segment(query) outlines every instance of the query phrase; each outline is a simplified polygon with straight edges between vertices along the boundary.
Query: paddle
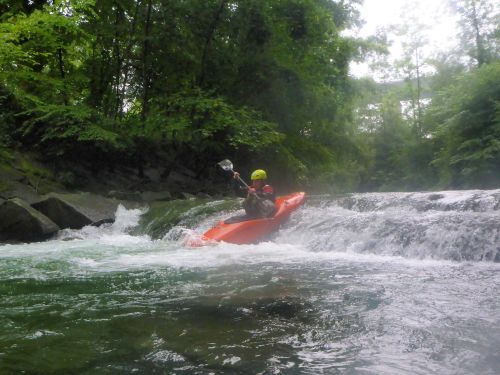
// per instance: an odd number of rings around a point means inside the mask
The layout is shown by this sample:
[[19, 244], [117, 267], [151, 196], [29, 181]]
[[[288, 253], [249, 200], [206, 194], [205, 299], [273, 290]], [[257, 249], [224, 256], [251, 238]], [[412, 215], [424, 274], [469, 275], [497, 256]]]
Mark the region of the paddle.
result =
[[[222, 161], [218, 163], [217, 163], [221, 169], [222, 169], [227, 172], [232, 172], [234, 177], [233, 163], [228, 159], [226, 159]], [[242, 183], [248, 190], [250, 188], [248, 184], [239, 176], [237, 178], [241, 184]]]

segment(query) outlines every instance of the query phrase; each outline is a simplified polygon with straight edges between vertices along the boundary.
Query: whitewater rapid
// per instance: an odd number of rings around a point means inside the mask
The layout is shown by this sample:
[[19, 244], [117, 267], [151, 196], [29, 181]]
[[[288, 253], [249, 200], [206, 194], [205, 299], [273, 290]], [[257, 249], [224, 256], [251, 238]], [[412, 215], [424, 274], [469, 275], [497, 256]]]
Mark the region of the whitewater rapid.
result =
[[[146, 209], [128, 210], [119, 206], [114, 224], [60, 232], [54, 240], [38, 243], [0, 246], [0, 373], [80, 373], [275, 374], [500, 374], [500, 262], [500, 190], [458, 192], [357, 194], [335, 199], [325, 196], [312, 197], [279, 231], [263, 243], [252, 245], [221, 244], [195, 249], [183, 246], [183, 235], [206, 230], [218, 220], [236, 213], [225, 210], [191, 221], [182, 221], [156, 239], [146, 233], [132, 235]], [[196, 215], [203, 210], [192, 209], [185, 217]]]

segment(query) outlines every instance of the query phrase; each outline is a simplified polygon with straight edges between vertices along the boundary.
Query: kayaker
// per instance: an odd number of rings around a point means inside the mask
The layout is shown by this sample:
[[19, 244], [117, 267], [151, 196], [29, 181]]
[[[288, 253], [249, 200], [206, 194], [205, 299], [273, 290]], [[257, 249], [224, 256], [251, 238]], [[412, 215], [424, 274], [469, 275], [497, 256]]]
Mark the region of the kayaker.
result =
[[[247, 215], [252, 218], [257, 217], [269, 217], [273, 215], [275, 211], [275, 196], [273, 187], [266, 182], [267, 178], [267, 173], [261, 169], [256, 169], [251, 175], [252, 184], [248, 189], [248, 193], [243, 203], [243, 206]], [[238, 172], [234, 172], [233, 177], [238, 180], [240, 175]]]

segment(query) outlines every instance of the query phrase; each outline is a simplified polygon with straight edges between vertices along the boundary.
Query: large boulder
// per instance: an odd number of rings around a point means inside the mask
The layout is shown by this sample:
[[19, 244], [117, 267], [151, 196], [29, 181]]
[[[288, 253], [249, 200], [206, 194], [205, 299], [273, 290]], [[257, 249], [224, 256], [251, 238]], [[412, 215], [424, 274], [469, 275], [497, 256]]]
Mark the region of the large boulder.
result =
[[6, 188], [1, 192], [0, 191], [0, 196], [6, 199], [19, 198], [25, 201], [30, 204], [40, 200], [40, 195], [30, 185], [16, 181], [9, 181]]
[[84, 226], [92, 224], [92, 219], [86, 216], [75, 207], [64, 200], [57, 197], [50, 196], [37, 203], [33, 204], [33, 207], [54, 221], [59, 227], [64, 228], [78, 229]]
[[60, 229], [57, 224], [41, 213], [32, 207], [26, 202], [19, 198], [15, 198], [3, 202], [0, 206], [0, 241], [24, 241], [22, 242], [43, 240], [49, 237]]
[[55, 193], [50, 193], [39, 202], [32, 204], [35, 208], [44, 214], [56, 223], [62, 228], [67, 228], [78, 229], [86, 225], [99, 225], [108, 222], [113, 222], [115, 218], [115, 213], [118, 206], [121, 203], [128, 207], [135, 207], [133, 204], [88, 193], [73, 193], [69, 194]]

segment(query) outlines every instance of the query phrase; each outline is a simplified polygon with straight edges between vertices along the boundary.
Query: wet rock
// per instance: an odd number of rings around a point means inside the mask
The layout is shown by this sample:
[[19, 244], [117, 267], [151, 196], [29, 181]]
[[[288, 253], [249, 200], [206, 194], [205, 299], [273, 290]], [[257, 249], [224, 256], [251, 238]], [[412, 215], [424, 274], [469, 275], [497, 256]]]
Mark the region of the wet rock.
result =
[[31, 204], [40, 200], [40, 195], [36, 192], [34, 188], [26, 184], [16, 181], [9, 181], [5, 190], [0, 193], [0, 196], [6, 199], [19, 198], [25, 201], [29, 204]]
[[18, 198], [14, 198], [3, 202], [0, 206], [0, 216], [2, 219], [0, 222], [0, 241], [37, 241], [46, 239], [59, 230], [59, 226], [49, 218], [29, 205], [26, 201]]
[[74, 207], [72, 205], [61, 199], [56, 197], [49, 197], [33, 205], [33, 207], [54, 221], [59, 227], [64, 229], [69, 228], [74, 229], [78, 229], [88, 225], [92, 224], [92, 220], [80, 212]]
[[205, 199], [209, 199], [213, 198], [208, 194], [203, 192], [198, 192], [196, 195], [197, 198]]
[[444, 198], [444, 195], [440, 194], [432, 194], [428, 196], [428, 199], [432, 201], [434, 201]]
[[189, 200], [196, 199], [196, 196], [192, 194], [185, 192], [181, 192], [180, 194], [179, 192], [179, 196], [182, 200], [183, 199]]
[[99, 225], [108, 222], [113, 222], [115, 218], [115, 213], [118, 206], [121, 203], [130, 208], [136, 208], [137, 204], [107, 198], [97, 195], [89, 193], [77, 193], [65, 194], [51, 193], [44, 197], [44, 199], [33, 205], [61, 227], [62, 228], [70, 228], [77, 229], [89, 224], [94, 225]]
[[141, 195], [139, 192], [131, 192], [115, 191], [113, 190], [108, 193], [108, 197], [113, 198], [120, 200], [136, 201], [140, 201], [142, 200]]
[[159, 201], [165, 201], [172, 200], [172, 194], [168, 191], [162, 191], [158, 192], [152, 191], [145, 191], [140, 194], [142, 201], [146, 202]]

